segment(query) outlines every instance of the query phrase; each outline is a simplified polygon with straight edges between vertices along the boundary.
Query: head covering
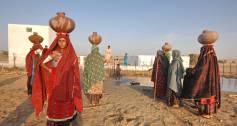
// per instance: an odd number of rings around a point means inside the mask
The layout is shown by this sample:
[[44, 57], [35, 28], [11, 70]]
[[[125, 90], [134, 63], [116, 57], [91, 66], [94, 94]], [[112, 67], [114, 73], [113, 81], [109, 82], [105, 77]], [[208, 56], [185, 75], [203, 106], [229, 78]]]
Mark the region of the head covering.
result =
[[179, 50], [173, 50], [172, 53], [173, 59], [169, 68], [168, 75], [168, 79], [167, 84], [169, 88], [170, 89], [175, 92], [178, 96], [180, 96], [182, 91], [182, 84], [181, 80], [183, 77], [185, 71], [183, 65], [181, 57], [181, 54]]
[[99, 52], [99, 49], [97, 45], [92, 45], [91, 49], [91, 53], [94, 53], [92, 52], [97, 53]]
[[83, 80], [85, 93], [89, 93], [88, 92], [91, 88], [94, 85], [100, 81], [102, 81], [104, 77], [104, 67], [103, 56], [99, 53], [99, 49], [98, 46], [94, 45], [92, 45], [91, 52], [87, 57], [86, 60], [83, 75]]
[[[42, 74], [42, 70], [40, 64], [42, 64], [45, 59], [50, 55], [53, 50], [58, 49], [58, 41], [60, 38], [64, 38], [66, 39], [67, 47], [65, 48], [60, 61], [57, 66], [57, 71], [61, 71], [56, 73], [56, 79], [55, 83], [59, 83], [61, 80], [62, 75], [66, 72], [74, 65], [73, 70], [76, 74], [75, 75], [75, 80], [80, 80], [80, 74], [79, 70], [77, 57], [74, 49], [71, 43], [69, 38], [69, 34], [65, 33], [58, 33], [57, 36], [53, 42], [43, 56], [37, 65], [36, 70], [35, 78], [34, 82], [32, 98], [32, 103], [36, 110], [36, 115], [37, 115], [42, 111], [44, 102], [46, 99], [46, 89], [45, 85], [42, 80], [43, 75]], [[77, 110], [82, 111], [82, 103], [78, 103], [80, 104], [76, 104], [77, 108]], [[76, 90], [74, 96], [77, 97], [81, 97], [80, 95], [80, 89], [78, 89], [79, 90], [77, 93]], [[72, 82], [68, 82], [69, 86], [71, 84], [75, 84]], [[79, 83], [79, 88], [80, 88], [80, 84]]]
[[183, 61], [181, 57], [181, 52], [178, 50], [173, 50], [172, 53], [173, 60], [178, 60], [182, 62]]
[[163, 55], [164, 55], [163, 51], [162, 50], [158, 50], [156, 56]]
[[41, 44], [33, 44], [33, 45], [31, 49], [31, 50], [35, 51], [35, 50], [39, 49], [43, 50], [43, 48]]

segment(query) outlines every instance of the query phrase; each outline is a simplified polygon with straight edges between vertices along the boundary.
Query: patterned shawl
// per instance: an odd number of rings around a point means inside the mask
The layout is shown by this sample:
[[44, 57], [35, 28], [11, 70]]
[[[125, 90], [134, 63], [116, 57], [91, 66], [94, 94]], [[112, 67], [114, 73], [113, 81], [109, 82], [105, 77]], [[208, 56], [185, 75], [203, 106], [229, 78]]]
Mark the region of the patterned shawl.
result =
[[94, 84], [95, 84], [99, 81], [102, 81], [104, 77], [104, 67], [103, 56], [99, 53], [99, 49], [96, 45], [92, 45], [92, 49], [91, 53], [87, 56], [85, 63], [85, 69], [84, 67], [83, 77], [84, 89], [85, 93], [89, 93], [88, 92]]

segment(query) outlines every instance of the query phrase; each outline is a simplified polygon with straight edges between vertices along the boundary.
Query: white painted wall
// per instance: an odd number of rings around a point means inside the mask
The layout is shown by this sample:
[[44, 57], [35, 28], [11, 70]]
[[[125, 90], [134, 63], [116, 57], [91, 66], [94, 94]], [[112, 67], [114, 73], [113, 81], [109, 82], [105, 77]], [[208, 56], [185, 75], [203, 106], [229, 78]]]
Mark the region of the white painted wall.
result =
[[[49, 26], [35, 25], [31, 25], [13, 24], [8, 24], [8, 43], [9, 63], [10, 67], [12, 65], [13, 67], [13, 54], [17, 55], [16, 56], [16, 66], [20, 67], [24, 67], [25, 65], [25, 58], [26, 56], [33, 44], [28, 40], [28, 37], [33, 34], [33, 32], [38, 32], [38, 34], [44, 38], [44, 41], [41, 43], [44, 48], [45, 44], [49, 46], [51, 42], [52, 42], [56, 35], [56, 34]], [[28, 32], [27, 31], [26, 29], [27, 27], [32, 28], [32, 32]]]
[[[134, 67], [136, 66], [132, 66], [126, 67], [127, 66], [122, 66], [120, 67], [124, 70], [136, 70], [134, 69], [139, 70], [147, 70], [151, 68], [153, 64], [155, 59], [155, 55], [138, 55], [138, 66]], [[183, 60], [183, 64], [185, 68], [185, 69], [189, 67], [189, 63], [190, 57], [188, 56], [181, 56]], [[172, 58], [171, 56], [171, 60], [172, 62]]]
[[86, 56], [79, 56], [79, 59], [80, 69], [84, 69], [85, 60]]
[[155, 58], [155, 55], [138, 55], [138, 66], [152, 66], [154, 62]]

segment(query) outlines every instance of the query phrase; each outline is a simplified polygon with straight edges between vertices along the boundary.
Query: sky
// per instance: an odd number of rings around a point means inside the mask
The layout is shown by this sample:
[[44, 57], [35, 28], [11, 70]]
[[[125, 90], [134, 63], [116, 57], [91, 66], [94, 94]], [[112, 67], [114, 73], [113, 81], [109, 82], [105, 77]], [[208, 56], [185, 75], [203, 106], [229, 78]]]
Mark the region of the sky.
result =
[[201, 33], [205, 29], [216, 31], [220, 34], [219, 38], [214, 45], [215, 50], [219, 58], [232, 59], [237, 59], [237, 13], [237, 0], [1, 0], [0, 9], [0, 49], [7, 50], [7, 33], [7, 24], [20, 24], [43, 25], [48, 25], [48, 20], [55, 16], [57, 12], [65, 12], [67, 16], [71, 18], [76, 22], [76, 29], [71, 33], [70, 37], [76, 51], [80, 55], [86, 55], [90, 52], [91, 46], [88, 40], [88, 36], [95, 31], [99, 33], [103, 39], [102, 43], [99, 45], [102, 55], [107, 45], [111, 45], [113, 53], [113, 55], [122, 55], [126, 52], [130, 55], [154, 55], [160, 49], [164, 42], [168, 42], [172, 44], [173, 49], [178, 49], [185, 55], [192, 53], [199, 53], [202, 45], [198, 43], [197, 38]]

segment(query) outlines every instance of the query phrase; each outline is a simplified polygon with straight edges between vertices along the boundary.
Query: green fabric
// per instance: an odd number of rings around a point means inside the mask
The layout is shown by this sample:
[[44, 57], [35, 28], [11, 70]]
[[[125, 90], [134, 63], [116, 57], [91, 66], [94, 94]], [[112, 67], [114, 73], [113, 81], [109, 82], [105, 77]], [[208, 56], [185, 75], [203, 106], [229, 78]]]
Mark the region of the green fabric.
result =
[[99, 49], [95, 44], [94, 46], [93, 44], [91, 53], [87, 56], [85, 63], [84, 71], [83, 73], [83, 77], [84, 89], [87, 94], [89, 89], [90, 90], [92, 86], [98, 82], [98, 81], [102, 81], [104, 77], [104, 65], [103, 56], [99, 53]]
[[168, 51], [167, 53], [166, 51], [165, 56], [168, 60], [170, 63], [171, 55]]

